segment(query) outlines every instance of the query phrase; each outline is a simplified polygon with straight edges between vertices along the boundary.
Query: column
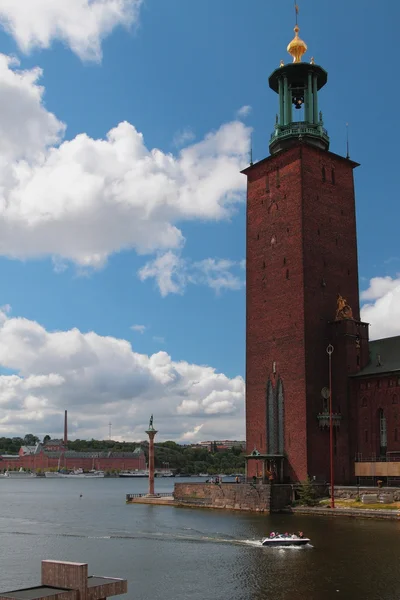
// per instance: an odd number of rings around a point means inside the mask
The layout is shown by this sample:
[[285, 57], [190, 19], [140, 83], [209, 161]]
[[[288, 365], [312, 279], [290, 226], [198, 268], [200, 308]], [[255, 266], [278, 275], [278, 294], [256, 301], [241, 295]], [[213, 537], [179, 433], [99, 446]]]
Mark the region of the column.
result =
[[307, 99], [308, 111], [306, 119], [308, 122], [312, 123], [314, 122], [313, 113], [313, 86], [312, 73], [310, 72], [308, 73], [308, 77], [307, 94], [306, 92]]
[[287, 125], [290, 123], [291, 119], [291, 99], [289, 94], [289, 90], [287, 78], [285, 76], [284, 79], [284, 109], [285, 115], [284, 120], [284, 124]]
[[317, 76], [318, 75], [314, 74], [313, 79], [313, 108], [314, 124], [318, 124], [319, 120], [318, 111], [318, 97], [317, 80]]
[[146, 430], [146, 432], [149, 437], [149, 495], [152, 496], [154, 495], [154, 470], [155, 472], [154, 463], [154, 439], [157, 431], [153, 429]]
[[283, 82], [281, 76], [278, 80], [279, 92], [279, 112], [280, 116], [279, 123], [282, 127], [285, 123], [284, 106], [284, 97]]

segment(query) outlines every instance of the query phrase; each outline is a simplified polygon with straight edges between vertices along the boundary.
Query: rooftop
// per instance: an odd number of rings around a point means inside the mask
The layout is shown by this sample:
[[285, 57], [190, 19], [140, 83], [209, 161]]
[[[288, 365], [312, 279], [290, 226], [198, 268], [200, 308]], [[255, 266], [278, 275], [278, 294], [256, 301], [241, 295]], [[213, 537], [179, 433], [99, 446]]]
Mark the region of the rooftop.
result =
[[[65, 588], [60, 588], [48, 586], [37, 586], [35, 587], [29, 588], [8, 592], [0, 593], [0, 598], [3, 599], [9, 598], [19, 600], [38, 600], [42, 598], [50, 598], [48, 597], [56, 598], [62, 594], [69, 594], [71, 598], [74, 598], [75, 594], [73, 590], [69, 590]], [[69, 596], [64, 596], [65, 599]]]
[[357, 373], [354, 377], [365, 377], [375, 375], [380, 375], [394, 373], [398, 373], [400, 376], [400, 336], [396, 336], [394, 337], [386, 338], [369, 342], [370, 358], [370, 362], [366, 367]]

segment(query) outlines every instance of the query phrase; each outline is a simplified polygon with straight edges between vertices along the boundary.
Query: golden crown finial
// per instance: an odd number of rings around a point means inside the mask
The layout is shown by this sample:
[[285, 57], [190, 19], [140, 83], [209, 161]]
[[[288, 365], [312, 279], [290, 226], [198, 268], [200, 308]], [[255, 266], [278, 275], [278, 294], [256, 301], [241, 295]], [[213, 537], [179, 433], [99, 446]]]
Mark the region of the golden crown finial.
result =
[[288, 44], [287, 49], [288, 53], [293, 57], [293, 63], [300, 63], [303, 56], [307, 50], [307, 46], [305, 42], [299, 37], [299, 32], [300, 30], [297, 24], [294, 29], [295, 33], [295, 38]]

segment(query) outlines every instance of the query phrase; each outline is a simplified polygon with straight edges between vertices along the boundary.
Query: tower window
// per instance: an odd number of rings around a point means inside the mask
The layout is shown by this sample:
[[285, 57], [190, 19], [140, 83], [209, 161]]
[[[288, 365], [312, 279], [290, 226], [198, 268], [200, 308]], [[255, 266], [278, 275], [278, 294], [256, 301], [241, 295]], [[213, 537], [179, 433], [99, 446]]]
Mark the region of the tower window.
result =
[[283, 261], [283, 265], [286, 265], [286, 257], [284, 257]]
[[257, 240], [261, 239], [260, 238], [260, 236], [258, 233], [257, 235]]
[[288, 281], [289, 277], [289, 269], [287, 269], [286, 272], [286, 278]]
[[362, 398], [362, 402], [361, 403], [362, 407], [367, 407], [367, 398], [363, 397], [365, 398]]
[[331, 171], [331, 176], [332, 184], [335, 185], [335, 170], [333, 167]]
[[364, 433], [364, 439], [365, 443], [368, 443], [368, 430], [365, 430]]
[[325, 167], [322, 167], [322, 181], [325, 182], [326, 180], [326, 172]]
[[265, 269], [266, 264], [264, 260], [263, 263], [263, 269]]
[[289, 233], [289, 228], [287, 228], [287, 233]]

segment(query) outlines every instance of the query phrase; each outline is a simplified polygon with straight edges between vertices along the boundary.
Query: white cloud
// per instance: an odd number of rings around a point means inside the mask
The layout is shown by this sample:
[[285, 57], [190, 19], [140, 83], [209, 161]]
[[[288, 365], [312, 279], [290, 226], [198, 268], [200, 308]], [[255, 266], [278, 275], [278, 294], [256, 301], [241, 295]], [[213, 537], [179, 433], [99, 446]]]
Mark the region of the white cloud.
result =
[[195, 282], [203, 283], [213, 289], [214, 289], [218, 295], [222, 290], [240, 290], [244, 285], [244, 279], [239, 276], [232, 273], [232, 269], [238, 267], [242, 268], [241, 260], [239, 264], [234, 261], [223, 259], [213, 259], [210, 258], [194, 263], [193, 267], [197, 272], [197, 277], [195, 274]]
[[101, 57], [101, 42], [106, 37], [119, 25], [129, 27], [138, 21], [139, 11], [143, 0], [0, 0], [0, 25], [13, 36], [19, 47], [25, 53], [29, 53], [35, 48], [48, 48], [54, 40], [59, 40], [71, 48], [81, 59], [99, 61]]
[[245, 284], [243, 277], [239, 274], [232, 273], [232, 270], [243, 269], [243, 261], [237, 262], [224, 259], [214, 259], [210, 258], [195, 262], [191, 262], [182, 258], [176, 253], [170, 251], [150, 261], [138, 271], [139, 278], [143, 281], [150, 278], [154, 278], [161, 294], [164, 297], [171, 293], [182, 294], [189, 283], [199, 285], [205, 285], [213, 289], [218, 294], [223, 290], [240, 290]]
[[57, 271], [63, 270], [69, 260], [82, 269], [102, 267], [110, 254], [126, 249], [133, 249], [140, 253], [164, 252], [181, 248], [185, 239], [177, 224], [189, 220], [219, 220], [229, 217], [237, 204], [243, 202], [246, 182], [240, 170], [246, 163], [250, 130], [238, 121], [225, 124], [199, 142], [182, 149], [177, 156], [146, 148], [142, 134], [127, 122], [121, 123], [109, 132], [105, 139], [93, 139], [84, 134], [58, 144], [65, 126], [43, 107], [43, 90], [38, 84], [39, 70], [16, 72], [7, 57], [0, 56], [0, 191], [0, 255], [19, 259], [52, 256]]
[[180, 147], [194, 140], [195, 139], [195, 135], [191, 128], [185, 128], [185, 129], [178, 131], [175, 135], [172, 142], [174, 146], [179, 147]]
[[68, 409], [71, 437], [107, 437], [109, 419], [112, 418], [113, 434], [117, 439], [144, 440], [144, 433], [150, 414], [154, 413], [160, 439], [188, 440], [195, 436], [200, 421], [202, 425], [202, 435], [210, 439], [225, 437], [228, 430], [233, 437], [243, 437], [244, 425], [244, 382], [241, 377], [229, 378], [210, 367], [191, 364], [184, 361], [174, 362], [166, 352], [158, 352], [150, 356], [136, 353], [126, 340], [100, 336], [93, 332], [83, 333], [77, 330], [49, 332], [36, 322], [21, 318], [10, 318], [2, 311], [0, 322], [0, 365], [13, 370], [17, 374], [0, 376], [0, 403], [2, 410], [0, 421], [0, 434], [15, 435], [28, 433], [60, 435], [63, 425], [63, 410]]
[[366, 322], [370, 323], [370, 339], [378, 339], [391, 336], [400, 335], [400, 276], [395, 278], [389, 277], [376, 277], [370, 280], [369, 288], [361, 293], [361, 299], [374, 301], [363, 305], [361, 311], [361, 319]]
[[236, 114], [237, 118], [246, 118], [251, 113], [252, 109], [253, 108], [249, 105], [244, 105], [238, 110]]
[[132, 330], [141, 333], [139, 334], [143, 334], [146, 329], [146, 326], [144, 325], [135, 325], [131, 326], [131, 328]]
[[204, 424], [199, 424], [201, 425], [196, 426], [191, 430], [186, 432], [182, 435], [181, 440], [185, 442], [186, 441], [192, 442], [195, 438], [197, 438], [200, 433], [202, 429]]

